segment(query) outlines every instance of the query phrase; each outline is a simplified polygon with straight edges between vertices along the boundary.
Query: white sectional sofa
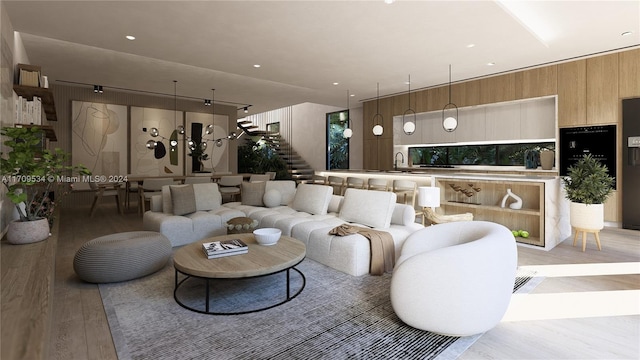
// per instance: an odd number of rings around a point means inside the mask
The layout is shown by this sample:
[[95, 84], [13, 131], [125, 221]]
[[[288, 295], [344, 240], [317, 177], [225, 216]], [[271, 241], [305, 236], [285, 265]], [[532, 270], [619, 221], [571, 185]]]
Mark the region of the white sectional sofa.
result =
[[[150, 210], [145, 212], [143, 216], [143, 226], [144, 230], [160, 232], [168, 238], [174, 247], [183, 245], [214, 236], [227, 234], [226, 222], [232, 218], [245, 216], [244, 212], [221, 206], [222, 200], [217, 184], [213, 183], [201, 183], [190, 185], [179, 185], [163, 186], [161, 195], [156, 195], [151, 198], [150, 205]], [[189, 189], [193, 185], [193, 192], [180, 191]]]
[[243, 184], [242, 195], [244, 204], [240, 202], [223, 204], [223, 207], [242, 212], [247, 216], [259, 221], [259, 228], [272, 227], [281, 229], [283, 235], [291, 236], [305, 243], [308, 257], [323, 264], [352, 275], [357, 276], [369, 273], [370, 260], [371, 254], [369, 240], [359, 234], [344, 236], [329, 235], [329, 231], [337, 226], [347, 223], [389, 232], [394, 239], [396, 259], [400, 254], [400, 250], [405, 239], [414, 232], [423, 228], [420, 224], [415, 223], [415, 211], [412, 206], [396, 203], [396, 194], [391, 192], [347, 189], [344, 196], [333, 195], [331, 186], [301, 184], [296, 188], [294, 181], [268, 181], [262, 185], [250, 184]]

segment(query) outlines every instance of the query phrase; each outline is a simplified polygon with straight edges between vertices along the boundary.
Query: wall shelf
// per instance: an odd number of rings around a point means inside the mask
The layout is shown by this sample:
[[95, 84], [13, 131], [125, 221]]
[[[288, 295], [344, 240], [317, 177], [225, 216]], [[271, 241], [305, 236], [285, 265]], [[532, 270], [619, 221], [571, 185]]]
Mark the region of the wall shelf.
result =
[[23, 97], [30, 101], [33, 100], [34, 95], [42, 99], [42, 107], [45, 113], [47, 121], [57, 121], [57, 117], [55, 105], [52, 91], [48, 88], [37, 87], [14, 84], [13, 89], [18, 95]]

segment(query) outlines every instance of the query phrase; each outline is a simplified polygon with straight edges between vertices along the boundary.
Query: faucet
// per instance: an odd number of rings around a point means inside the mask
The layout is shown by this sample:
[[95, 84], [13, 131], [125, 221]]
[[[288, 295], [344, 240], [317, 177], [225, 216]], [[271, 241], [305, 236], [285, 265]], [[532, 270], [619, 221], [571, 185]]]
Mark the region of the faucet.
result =
[[400, 154], [402, 158], [401, 159], [401, 163], [404, 163], [404, 154], [401, 152], [397, 152], [394, 157], [394, 168], [397, 172], [397, 155]]

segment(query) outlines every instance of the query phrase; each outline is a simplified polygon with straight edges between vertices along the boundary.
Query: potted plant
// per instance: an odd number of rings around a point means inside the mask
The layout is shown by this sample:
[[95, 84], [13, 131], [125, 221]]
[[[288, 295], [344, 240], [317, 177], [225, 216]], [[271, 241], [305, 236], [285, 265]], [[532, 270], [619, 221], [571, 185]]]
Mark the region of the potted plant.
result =
[[604, 226], [604, 208], [603, 204], [613, 191], [613, 187], [615, 183], [615, 179], [609, 175], [607, 167], [590, 154], [586, 154], [576, 163], [568, 168], [568, 177], [563, 177], [563, 181], [566, 193], [566, 198], [571, 201], [570, 208], [570, 222], [572, 227], [587, 230], [601, 230]]
[[35, 126], [15, 128], [9, 127], [2, 128], [0, 134], [5, 138], [4, 145], [11, 148], [11, 152], [4, 152], [0, 154], [0, 171], [2, 175], [2, 182], [6, 189], [6, 196], [14, 205], [19, 218], [10, 223], [7, 234], [7, 239], [10, 243], [21, 244], [42, 241], [49, 236], [50, 223], [53, 219], [56, 204], [51, 196], [58, 187], [59, 183], [69, 179], [73, 170], [77, 170], [84, 175], [90, 172], [83, 165], [75, 166], [68, 165], [69, 154], [58, 148], [53, 151], [42, 149], [41, 142], [43, 141], [42, 130]]

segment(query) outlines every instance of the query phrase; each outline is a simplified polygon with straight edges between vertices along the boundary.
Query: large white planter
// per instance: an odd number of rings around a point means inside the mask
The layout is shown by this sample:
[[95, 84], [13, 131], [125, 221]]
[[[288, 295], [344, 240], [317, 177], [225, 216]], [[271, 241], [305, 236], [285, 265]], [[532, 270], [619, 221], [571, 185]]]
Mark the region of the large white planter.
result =
[[37, 242], [45, 240], [49, 235], [50, 230], [48, 220], [45, 218], [39, 220], [22, 222], [18, 220], [15, 220], [10, 223], [7, 233], [7, 241], [12, 244], [25, 244]]
[[604, 204], [587, 204], [571, 202], [570, 205], [570, 223], [572, 227], [587, 230], [600, 230], [604, 228]]

